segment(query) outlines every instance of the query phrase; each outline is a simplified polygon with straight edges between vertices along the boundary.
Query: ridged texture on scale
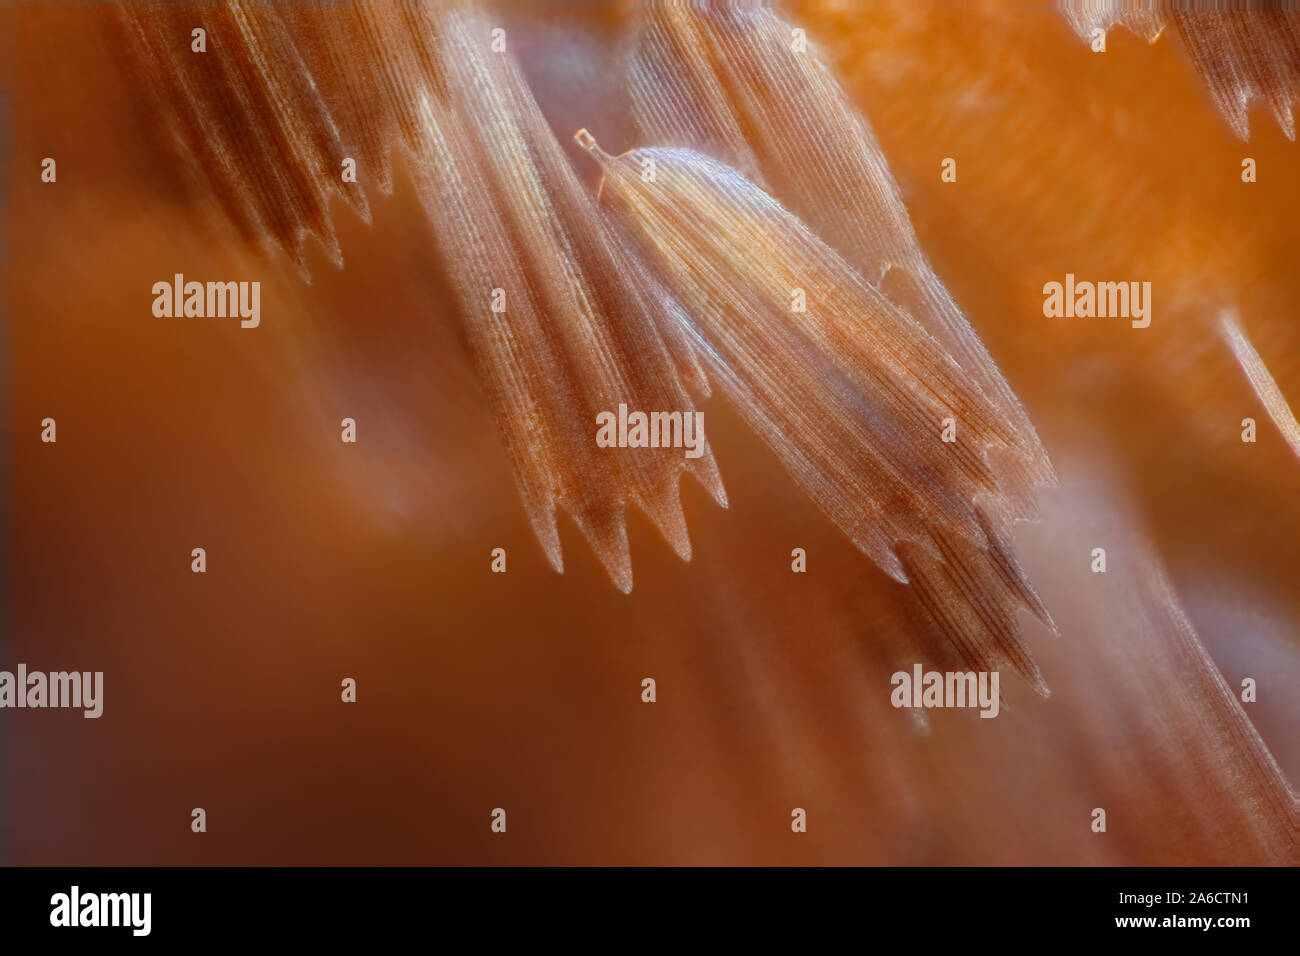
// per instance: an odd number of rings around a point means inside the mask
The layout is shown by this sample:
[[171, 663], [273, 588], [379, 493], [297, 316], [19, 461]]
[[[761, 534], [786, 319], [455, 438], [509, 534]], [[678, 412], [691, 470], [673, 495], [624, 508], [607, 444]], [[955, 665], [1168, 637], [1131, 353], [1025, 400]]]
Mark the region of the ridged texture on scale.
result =
[[810, 42], [803, 52], [794, 49], [794, 28], [763, 6], [745, 4], [699, 7], [653, 1], [645, 5], [629, 79], [637, 120], [649, 144], [693, 148], [731, 165], [760, 185], [807, 223], [822, 239], [929, 331], [965, 370], [1006, 421], [1013, 437], [1007, 444], [1021, 460], [1012, 479], [1027, 484], [1054, 481], [1050, 463], [1026, 414], [981, 342], [928, 263], [911, 224], [898, 187], [866, 119], [857, 112]]
[[[548, 128], [508, 52], [493, 50], [493, 24], [471, 7], [437, 4], [342, 4], [325, 7], [249, 7], [233, 0], [184, 15], [165, 5], [122, 7], [156, 73], [159, 93], [182, 140], [241, 229], [271, 238], [301, 262], [302, 235], [319, 235], [341, 264], [326, 208], [330, 192], [340, 191], [364, 211], [360, 187], [338, 187], [342, 157], [357, 158], [360, 178], [391, 190], [391, 151], [400, 145], [451, 276], [474, 358], [513, 466], [529, 519], [553, 567], [564, 567], [555, 512], [569, 512], [621, 591], [632, 589], [632, 570], [624, 516], [628, 505], [643, 509], [683, 560], [691, 551], [679, 497], [679, 475], [688, 470], [725, 506], [725, 493], [711, 453], [689, 460], [680, 448], [601, 449], [595, 445], [596, 414], [625, 404], [632, 410], [694, 411], [644, 298], [636, 267], [626, 260]], [[208, 28], [209, 54], [193, 57], [178, 43], [196, 21]]]
[[1089, 41], [1096, 30], [1107, 31], [1117, 24], [1154, 43], [1172, 21], [1196, 67], [1207, 84], [1215, 104], [1239, 138], [1250, 139], [1249, 109], [1257, 100], [1268, 106], [1288, 139], [1296, 139], [1294, 108], [1300, 97], [1300, 8], [1293, 4], [1233, 5], [1233, 9], [1190, 9], [1167, 3], [1139, 3], [1133, 0], [1057, 0], [1061, 11], [1079, 36]]
[[[294, 39], [273, 6], [231, 0], [220, 3], [123, 3], [118, 6], [140, 74], [151, 89], [174, 142], [196, 181], [211, 193], [242, 237], [268, 250], [279, 247], [291, 257], [306, 280], [305, 237], [316, 236], [336, 266], [343, 264], [328, 209], [331, 196], [340, 196], [368, 221], [369, 210], [362, 192], [343, 186], [339, 173], [341, 156], [346, 155], [338, 130], [294, 44]], [[198, 27], [205, 31], [206, 53], [191, 51], [191, 32]]]
[[[498, 417], [535, 530], [557, 570], [561, 565], [554, 510], [562, 506], [574, 516], [621, 590], [631, 590], [632, 574], [623, 510], [628, 503], [644, 509], [682, 558], [690, 558], [690, 546], [676, 486], [681, 472], [689, 468], [722, 504], [726, 499], [710, 452], [693, 461], [679, 448], [601, 449], [595, 445], [596, 415], [625, 403], [629, 409], [693, 411], [631, 270], [549, 130], [510, 58], [488, 51], [489, 29], [475, 18], [453, 13], [439, 22], [442, 62], [448, 64], [443, 95], [432, 89], [420, 92], [422, 123], [414, 176], [460, 295], [480, 373]], [[504, 289], [507, 306], [502, 313], [490, 309], [494, 288]]]
[[[1051, 467], [1019, 403], [922, 254], [897, 188], [870, 131], [815, 55], [790, 49], [791, 29], [763, 7], [696, 10], [665, 4], [644, 8], [629, 80], [637, 119], [653, 141], [702, 149], [745, 171], [773, 195], [721, 164], [678, 149], [658, 153], [670, 193], [626, 193], [644, 203], [618, 233], [573, 171], [508, 51], [493, 48], [494, 21], [471, 6], [416, 3], [256, 6], [230, 0], [183, 15], [171, 7], [124, 5], [123, 10], [181, 142], [241, 230], [280, 245], [302, 266], [302, 237], [315, 234], [340, 261], [327, 208], [336, 191], [366, 214], [363, 186], [340, 181], [342, 158], [356, 158], [360, 183], [391, 191], [395, 149], [404, 157], [451, 278], [477, 368], [506, 446], [532, 527], [554, 567], [563, 568], [556, 511], [570, 513], [621, 590], [633, 586], [624, 511], [643, 509], [683, 559], [691, 553], [677, 482], [690, 470], [721, 504], [726, 498], [712, 455], [687, 460], [681, 449], [598, 449], [595, 415], [606, 410], [693, 411], [685, 386], [704, 394], [713, 375], [814, 501], [890, 576], [913, 585], [918, 601], [973, 667], [1014, 666], [1042, 692], [1046, 688], [1016, 632], [1022, 606], [1051, 623], [1009, 547], [1012, 521], [1036, 516], [1033, 485], [1053, 480]], [[208, 54], [192, 55], [179, 43], [197, 21], [208, 30]], [[796, 286], [808, 293], [807, 313], [789, 311]], [[942, 420], [956, 419], [957, 442], [941, 442]], [[649, 254], [627, 239], [648, 233]]]
[[1220, 317], [1219, 330], [1270, 417], [1294, 453], [1300, 458], [1300, 425], [1271, 373], [1241, 326], [1236, 315], [1231, 312], [1226, 312]]
[[[630, 228], [647, 231], [713, 360], [711, 373], [726, 380], [742, 411], [821, 508], [888, 574], [911, 582], [932, 620], [974, 666], [1009, 661], [1043, 689], [1015, 628], [1017, 608], [1027, 605], [1050, 626], [1050, 619], [1014, 559], [1009, 544], [1011, 522], [1037, 516], [1033, 485], [1055, 481], [1050, 463], [1023, 408], [924, 256], [891, 173], [867, 125], [811, 48], [802, 49], [792, 27], [763, 6], [653, 3], [643, 7], [630, 74], [633, 104], [646, 140], [708, 153], [739, 172], [677, 152], [635, 154], [670, 167], [661, 192], [639, 184], [620, 160], [617, 191], [629, 190]], [[950, 413], [959, 423], [957, 445], [939, 442], [940, 421]], [[913, 346], [890, 368], [879, 351], [905, 341]], [[808, 316], [791, 313], [794, 288], [808, 293]], [[771, 196], [745, 182], [739, 173], [764, 186]], [[762, 320], [765, 337], [749, 326]]]
[[[613, 157], [590, 145], [605, 172], [600, 192], [671, 290], [683, 301], [707, 371], [809, 496], [884, 571], [915, 586], [927, 610], [972, 666], [1011, 664], [1042, 691], [1042, 681], [1015, 631], [1014, 612], [1023, 604], [1047, 619], [994, 518], [1019, 512], [1018, 490], [1005, 484], [984, 455], [984, 449], [1013, 443], [1016, 432], [937, 341], [775, 200], [731, 168], [690, 150], [648, 149]], [[960, 422], [961, 440], [942, 441], [942, 421], [949, 416]], [[806, 292], [806, 310], [793, 310], [792, 289]]]

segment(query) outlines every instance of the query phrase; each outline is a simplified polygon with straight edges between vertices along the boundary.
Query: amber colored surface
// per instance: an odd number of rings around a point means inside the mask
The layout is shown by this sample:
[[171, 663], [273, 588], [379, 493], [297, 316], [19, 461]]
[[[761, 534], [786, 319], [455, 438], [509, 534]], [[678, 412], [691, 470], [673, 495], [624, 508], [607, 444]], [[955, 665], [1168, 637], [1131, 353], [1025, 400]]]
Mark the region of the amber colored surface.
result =
[[[1231, 305], [1293, 406], [1299, 395], [1296, 146], [1261, 116], [1248, 146], [1235, 140], [1174, 45], [1113, 34], [1107, 54], [1094, 56], [1051, 11], [909, 13], [873, 3], [866, 11], [802, 15], [876, 129], [928, 255], [1026, 405], [1063, 482], [1043, 496], [1044, 521], [1019, 529], [1025, 564], [1062, 632], [1053, 639], [1026, 616], [1025, 635], [1054, 694], [1045, 700], [1008, 678], [1002, 716], [933, 712], [927, 728], [888, 704], [888, 674], [919, 659], [942, 661], [942, 644], [918, 631], [907, 597], [819, 514], [723, 401], [703, 404], [731, 507], [722, 511], [690, 481], [682, 493], [695, 556], [683, 564], [640, 514], [629, 519], [636, 589], [619, 594], [571, 524], [561, 523], [567, 570], [556, 576], [533, 537], [463, 345], [450, 291], [404, 168], [368, 226], [335, 204], [343, 271], [309, 248], [311, 279], [233, 238], [210, 199], [185, 187], [124, 75], [106, 7], [18, 8], [12, 69], [13, 179], [9, 210], [9, 330], [12, 356], [13, 632], [1, 664], [105, 671], [105, 716], [7, 710], [8, 863], [1278, 863], [1294, 852], [1294, 796], [1261, 756], [1227, 693], [1246, 675], [1260, 680], [1260, 700], [1245, 711], [1285, 773], [1296, 776], [1300, 537], [1299, 465], [1270, 424], [1210, 319]], [[1065, 274], [1154, 281], [1153, 327], [1042, 318], [1041, 283]], [[263, 325], [151, 316], [151, 283], [174, 274], [261, 280]], [[1227, 684], [1223, 688], [1173, 619], [1160, 565]], [[1090, 576], [1087, 553], [1104, 541], [1112, 571]], [[1259, 444], [1237, 441], [1243, 416], [1259, 418]], [[58, 157], [58, 184], [39, 183], [39, 160]], [[337, 441], [342, 416], [358, 420], [358, 445]], [[509, 573], [488, 573], [491, 548], [508, 549]], [[958, 183], [939, 182], [941, 157], [958, 157]], [[1259, 183], [1239, 182], [1241, 156], [1257, 158]], [[791, 807], [809, 810], [808, 834], [789, 832]], [[38, 442], [42, 417], [58, 419], [58, 444]], [[342, 677], [358, 679], [358, 704], [338, 702]], [[190, 573], [190, 548], [207, 548], [208, 574]], [[809, 574], [789, 573], [794, 546], [808, 549]], [[1110, 832], [1090, 833], [1089, 812], [1106, 806]], [[508, 809], [508, 834], [489, 832], [492, 808]], [[207, 809], [208, 833], [190, 833], [190, 808]], [[658, 680], [658, 703], [639, 702], [642, 677]]]

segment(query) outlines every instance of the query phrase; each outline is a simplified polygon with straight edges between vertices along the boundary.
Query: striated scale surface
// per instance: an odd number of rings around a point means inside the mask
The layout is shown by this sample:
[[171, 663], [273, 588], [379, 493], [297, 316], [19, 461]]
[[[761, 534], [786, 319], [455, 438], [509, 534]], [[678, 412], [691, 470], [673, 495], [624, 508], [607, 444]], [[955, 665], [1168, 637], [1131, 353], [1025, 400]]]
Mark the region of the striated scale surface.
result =
[[[929, 332], [853, 269], [801, 221], [737, 171], [696, 152], [664, 149], [638, 150], [614, 158], [581, 133], [604, 172], [600, 194], [683, 305], [708, 373], [814, 502], [886, 573], [917, 588], [933, 619], [969, 661], [988, 669], [1008, 663], [1045, 693], [1046, 688], [1018, 636], [1014, 614], [1023, 605], [1050, 620], [1011, 553], [1001, 519], [1021, 512], [1020, 493], [1001, 478], [986, 451], [1013, 443], [1016, 431]], [[959, 421], [957, 441], [942, 440], [943, 421]], [[806, 293], [802, 309], [794, 307], [790, 294], [796, 286]]]
[[1243, 140], [1250, 140], [1249, 110], [1257, 103], [1267, 107], [1288, 139], [1296, 139], [1294, 108], [1300, 99], [1300, 9], [1292, 4], [1267, 4], [1222, 8], [1211, 6], [1139, 3], [1134, 0], [1058, 0], [1059, 8], [1074, 30], [1086, 40], [1120, 25], [1154, 44], [1172, 22], [1215, 104], [1236, 135]]

